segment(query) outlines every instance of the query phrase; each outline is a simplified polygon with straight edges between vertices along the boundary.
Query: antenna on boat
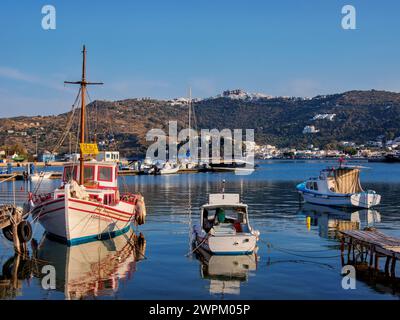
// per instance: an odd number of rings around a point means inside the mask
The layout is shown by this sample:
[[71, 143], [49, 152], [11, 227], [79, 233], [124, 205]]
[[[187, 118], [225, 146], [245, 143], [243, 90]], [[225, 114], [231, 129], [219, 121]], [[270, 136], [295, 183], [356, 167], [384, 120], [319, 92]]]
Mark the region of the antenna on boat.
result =
[[82, 56], [83, 54], [82, 71], [82, 79], [79, 81], [64, 81], [64, 84], [79, 84], [81, 91], [81, 106], [80, 129], [80, 142], [81, 146], [80, 151], [80, 168], [79, 183], [81, 186], [84, 182], [84, 155], [82, 150], [82, 146], [85, 142], [85, 114], [86, 110], [85, 101], [86, 85], [103, 85], [103, 82], [86, 82], [86, 48], [83, 44]]

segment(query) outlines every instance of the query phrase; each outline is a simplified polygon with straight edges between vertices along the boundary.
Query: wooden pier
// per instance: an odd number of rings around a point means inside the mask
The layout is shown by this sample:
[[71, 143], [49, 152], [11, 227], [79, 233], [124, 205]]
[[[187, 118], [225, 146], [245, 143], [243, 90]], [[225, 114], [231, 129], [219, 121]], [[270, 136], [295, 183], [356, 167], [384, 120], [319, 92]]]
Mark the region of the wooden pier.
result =
[[[26, 178], [26, 176], [24, 176], [23, 172], [14, 172], [10, 174], [4, 173], [6, 174], [0, 174], [0, 181], [7, 180], [25, 180]], [[51, 179], [60, 179], [62, 176], [62, 172], [53, 172], [50, 178]]]
[[395, 277], [396, 261], [400, 259], [400, 239], [389, 236], [373, 229], [371, 230], [355, 230], [341, 231], [341, 241], [342, 263], [344, 265], [344, 254], [345, 246], [347, 246], [348, 261], [352, 260], [353, 264], [357, 264], [357, 261], [365, 262], [369, 261], [368, 265], [370, 269], [379, 270], [379, 258], [386, 258], [384, 271], [387, 276]]

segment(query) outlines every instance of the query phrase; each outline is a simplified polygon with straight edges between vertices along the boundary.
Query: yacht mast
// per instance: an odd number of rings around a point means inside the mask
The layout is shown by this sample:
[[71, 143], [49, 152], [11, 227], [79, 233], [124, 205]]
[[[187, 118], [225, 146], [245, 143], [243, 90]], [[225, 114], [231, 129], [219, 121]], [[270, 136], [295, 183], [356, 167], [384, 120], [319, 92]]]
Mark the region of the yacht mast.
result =
[[[189, 153], [191, 149], [191, 118], [192, 100], [192, 91], [190, 86], [189, 88], [189, 111], [188, 115], [189, 115], [188, 123], [189, 135], [188, 133], [189, 139]], [[191, 153], [190, 156], [191, 158]]]
[[102, 85], [102, 82], [86, 82], [86, 48], [83, 44], [82, 56], [83, 54], [82, 71], [82, 80], [73, 82], [69, 81], [65, 81], [64, 84], [79, 84], [81, 92], [81, 103], [80, 126], [80, 142], [81, 146], [80, 151], [80, 165], [79, 184], [82, 185], [84, 184], [84, 156], [82, 146], [85, 142], [85, 119], [86, 107], [85, 103], [86, 85]]

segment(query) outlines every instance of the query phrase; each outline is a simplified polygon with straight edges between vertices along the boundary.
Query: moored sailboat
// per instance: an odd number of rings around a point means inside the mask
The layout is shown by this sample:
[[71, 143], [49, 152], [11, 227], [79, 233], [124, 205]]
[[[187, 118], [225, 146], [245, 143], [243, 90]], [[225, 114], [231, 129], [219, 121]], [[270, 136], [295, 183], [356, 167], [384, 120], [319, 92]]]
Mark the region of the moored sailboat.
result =
[[64, 82], [80, 85], [81, 102], [80, 129], [80, 156], [79, 163], [74, 162], [66, 164], [64, 168], [61, 186], [49, 194], [30, 194], [29, 203], [33, 219], [38, 220], [48, 233], [71, 245], [93, 240], [110, 238], [129, 231], [131, 222], [135, 221], [138, 225], [144, 223], [146, 213], [144, 199], [140, 194], [120, 194], [118, 186], [118, 172], [117, 163], [113, 162], [91, 160], [89, 156], [97, 153], [97, 144], [93, 143], [89, 144], [85, 142], [85, 97], [87, 85], [103, 83], [92, 83], [86, 81], [86, 50], [84, 45], [83, 52], [82, 80], [75, 82]]

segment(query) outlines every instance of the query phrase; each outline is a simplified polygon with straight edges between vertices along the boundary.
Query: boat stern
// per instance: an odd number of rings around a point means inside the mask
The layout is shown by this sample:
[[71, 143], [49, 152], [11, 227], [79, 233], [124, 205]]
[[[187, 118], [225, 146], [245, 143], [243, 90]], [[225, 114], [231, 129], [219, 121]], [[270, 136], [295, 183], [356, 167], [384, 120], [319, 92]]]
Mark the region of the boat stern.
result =
[[379, 205], [381, 200], [381, 196], [374, 191], [369, 191], [358, 193], [351, 196], [350, 200], [352, 205], [356, 207], [362, 208], [366, 208], [366, 209]]
[[238, 255], [249, 254], [253, 253], [256, 247], [257, 241], [257, 237], [252, 234], [247, 234], [249, 235], [226, 237], [212, 236], [207, 240], [209, 249], [213, 254], [218, 255]]

